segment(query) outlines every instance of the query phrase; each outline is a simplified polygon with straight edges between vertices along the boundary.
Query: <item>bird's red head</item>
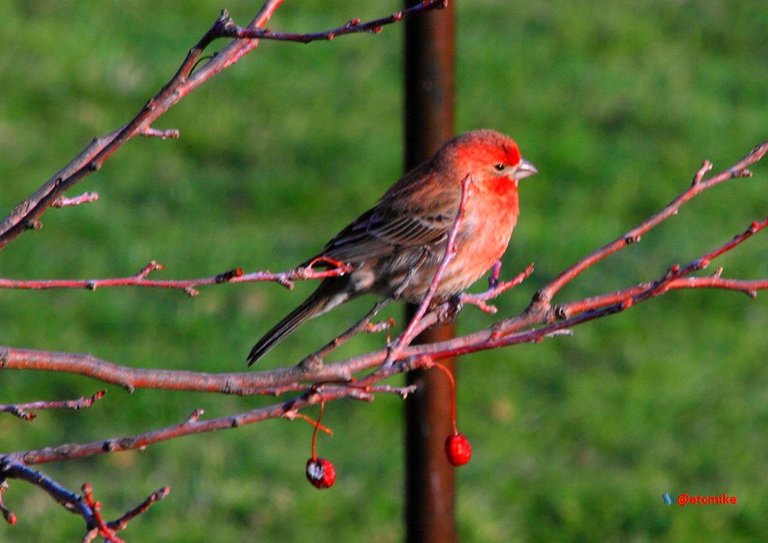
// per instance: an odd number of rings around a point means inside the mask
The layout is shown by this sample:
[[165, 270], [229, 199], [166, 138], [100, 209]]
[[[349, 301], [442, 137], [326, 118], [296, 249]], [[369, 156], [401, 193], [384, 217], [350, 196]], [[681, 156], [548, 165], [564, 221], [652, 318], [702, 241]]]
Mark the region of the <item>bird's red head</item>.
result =
[[518, 146], [514, 140], [498, 132], [486, 129], [472, 131], [459, 135], [445, 144], [439, 153], [452, 162], [457, 171], [464, 171], [476, 177], [497, 178], [501, 177], [511, 179], [516, 181], [537, 173], [536, 168], [521, 156]]

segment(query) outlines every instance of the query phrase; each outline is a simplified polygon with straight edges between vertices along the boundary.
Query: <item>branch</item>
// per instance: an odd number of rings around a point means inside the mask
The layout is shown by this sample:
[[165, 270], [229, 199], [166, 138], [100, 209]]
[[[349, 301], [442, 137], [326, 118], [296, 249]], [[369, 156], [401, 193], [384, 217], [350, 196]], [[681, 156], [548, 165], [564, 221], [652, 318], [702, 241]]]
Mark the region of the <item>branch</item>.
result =
[[[383, 18], [366, 23], [353, 20], [338, 29], [317, 34], [283, 34], [262, 30], [284, 0], [267, 0], [260, 11], [246, 28], [238, 27], [227, 12], [223, 11], [211, 27], [190, 51], [173, 76], [153, 98], [125, 125], [102, 137], [94, 139], [79, 155], [52, 177], [33, 194], [15, 207], [0, 224], [0, 250], [27, 230], [41, 228], [40, 218], [45, 211], [61, 200], [63, 193], [103, 166], [104, 162], [127, 142], [137, 136], [146, 136], [163, 138], [178, 137], [178, 130], [159, 130], [152, 127], [154, 122], [192, 91], [218, 73], [235, 63], [259, 45], [259, 38], [281, 39], [287, 41], [312, 41], [316, 39], [330, 39], [334, 36], [375, 31], [383, 25], [394, 23], [406, 16], [433, 9], [445, 8], [446, 1], [433, 0]], [[236, 38], [204, 64], [198, 67], [205, 49], [214, 41], [221, 38]]]
[[560, 274], [557, 278], [540, 290], [530, 309], [545, 307], [563, 287], [595, 264], [629, 245], [640, 242], [643, 235], [669, 218], [677, 214], [680, 208], [691, 199], [708, 189], [734, 178], [749, 177], [753, 174], [747, 167], [761, 160], [768, 150], [768, 141], [755, 148], [740, 161], [729, 168], [710, 178], [704, 180], [705, 175], [712, 169], [712, 164], [708, 161], [704, 161], [701, 168], [695, 174], [690, 188], [679, 195], [664, 208], [623, 235], [586, 256]]
[[85, 289], [94, 291], [99, 288], [122, 287], [160, 288], [182, 290], [191, 297], [199, 294], [198, 287], [228, 283], [277, 282], [288, 288], [293, 288], [295, 281], [321, 279], [343, 275], [353, 270], [350, 265], [336, 262], [330, 263], [333, 267], [323, 270], [315, 270], [313, 264], [278, 273], [263, 271], [246, 273], [239, 267], [212, 276], [182, 280], [154, 280], [147, 278], [152, 271], [164, 270], [164, 266], [153, 260], [137, 273], [129, 277], [94, 279], [69, 279], [23, 280], [0, 278], [0, 289], [44, 290], [53, 289]]
[[97, 537], [101, 536], [107, 541], [118, 543], [123, 542], [117, 535], [118, 531], [124, 530], [132, 519], [148, 510], [153, 504], [167, 496], [170, 491], [169, 487], [164, 487], [154, 492], [138, 505], [125, 513], [115, 520], [110, 522], [104, 520], [101, 513], [101, 504], [94, 499], [92, 486], [87, 482], [82, 485], [82, 496], [76, 494], [40, 471], [32, 469], [16, 458], [11, 455], [0, 456], [0, 508], [6, 521], [12, 525], [16, 523], [16, 515], [7, 509], [2, 500], [2, 493], [8, 489], [8, 479], [15, 479], [23, 480], [43, 490], [67, 510], [82, 517], [86, 526], [86, 534], [83, 541], [92, 541]]
[[[661, 211], [619, 239], [582, 259], [535, 296], [528, 308], [518, 316], [502, 320], [485, 329], [442, 342], [416, 346], [404, 345], [398, 349], [384, 349], [331, 364], [303, 364], [299, 366], [251, 373], [217, 374], [183, 371], [137, 369], [119, 365], [84, 354], [59, 353], [0, 347], [0, 368], [51, 371], [80, 374], [121, 386], [131, 391], [137, 388], [155, 388], [245, 395], [260, 394], [274, 394], [305, 390], [307, 386], [322, 383], [349, 383], [357, 373], [374, 370], [386, 360], [391, 364], [402, 361], [407, 366], [415, 358], [428, 356], [434, 359], [540, 340], [582, 323], [625, 310], [638, 303], [673, 290], [688, 288], [718, 288], [745, 292], [753, 297], [768, 286], [768, 279], [749, 281], [723, 278], [719, 272], [708, 278], [688, 277], [691, 273], [704, 268], [714, 259], [735, 248], [766, 227], [768, 218], [751, 224], [749, 228], [726, 243], [684, 267], [673, 268], [657, 281], [630, 287], [621, 291], [550, 306], [545, 292], [555, 292], [585, 269], [624, 247], [623, 241], [640, 232], [647, 232], [696, 194], [728, 179], [746, 175], [746, 166], [759, 161], [768, 149], [767, 143], [760, 146], [731, 168], [707, 180], [703, 177], [709, 169], [708, 163], [697, 172], [692, 186]], [[411, 323], [413, 334], [440, 320], [440, 313], [446, 311], [446, 304], [439, 304]], [[497, 284], [479, 297], [483, 302], [504, 291], [507, 283], [498, 284], [494, 273], [491, 282]], [[509, 283], [514, 284], [528, 275], [530, 268]], [[454, 235], [460, 214], [452, 227]], [[450, 257], [450, 251], [446, 251], [443, 263]], [[388, 369], [385, 376], [393, 375]]]
[[391, 356], [396, 357], [398, 352], [409, 345], [416, 336], [418, 326], [431, 304], [433, 297], [450, 261], [456, 256], [456, 237], [465, 214], [466, 204], [469, 196], [472, 180], [468, 174], [461, 182], [461, 193], [458, 210], [447, 236], [445, 252], [434, 275], [424, 298], [418, 307], [414, 315], [391, 349]]
[[[707, 178], [712, 166], [706, 161], [694, 176], [692, 185], [660, 211], [630, 231], [579, 260], [538, 292], [526, 310], [516, 317], [498, 321], [490, 327], [449, 340], [412, 347], [411, 340], [425, 328], [460, 310], [463, 304], [470, 304], [492, 314], [496, 309], [487, 303], [532, 274], [532, 265], [510, 281], [499, 282], [499, 266], [494, 267], [486, 293], [465, 294], [453, 301], [433, 305], [433, 295], [455, 251], [455, 240], [469, 192], [469, 179], [464, 179], [459, 210], [449, 233], [445, 252], [422, 303], [394, 346], [327, 364], [314, 363], [351, 336], [372, 327], [371, 320], [378, 306], [369, 315], [298, 366], [251, 373], [212, 373], [131, 368], [85, 354], [57, 353], [0, 346], [0, 369], [37, 370], [79, 374], [128, 389], [147, 388], [245, 395], [275, 395], [294, 393], [292, 398], [234, 415], [205, 420], [201, 408], [178, 424], [131, 435], [81, 443], [72, 443], [0, 455], [0, 511], [10, 524], [16, 520], [3, 501], [8, 479], [22, 479], [42, 489], [64, 507], [84, 518], [87, 527], [86, 542], [99, 537], [118, 542], [117, 531], [168, 493], [166, 486], [111, 523], [106, 522], [87, 482], [80, 496], [28, 466], [142, 448], [178, 437], [239, 427], [273, 418], [305, 418], [299, 411], [317, 403], [349, 398], [369, 402], [378, 393], [391, 393], [406, 397], [414, 388], [387, 385], [381, 381], [403, 372], [430, 367], [441, 358], [529, 342], [541, 341], [592, 320], [621, 312], [673, 290], [692, 288], [717, 288], [744, 292], [752, 297], [768, 287], [768, 279], [747, 280], [722, 278], [722, 268], [709, 277], [696, 277], [711, 261], [739, 246], [768, 226], [768, 218], [755, 223], [731, 240], [683, 266], [674, 266], [654, 280], [617, 291], [552, 305], [555, 296], [585, 270], [631, 244], [671, 216], [693, 197], [729, 179], [751, 175], [747, 167], [762, 159], [768, 149], [766, 142], [728, 170]], [[261, 38], [306, 43], [361, 32], [378, 32], [383, 25], [394, 23], [409, 15], [443, 7], [446, 1], [431, 1], [364, 24], [355, 18], [339, 28], [306, 35], [276, 32], [264, 28], [283, 0], [267, 0], [257, 16], [246, 28], [238, 27], [225, 11], [189, 52], [175, 74], [128, 124], [94, 141], [28, 199], [18, 205], [0, 225], [0, 250], [27, 229], [40, 227], [39, 217], [50, 207], [63, 207], [95, 201], [97, 196], [89, 192], [69, 199], [62, 194], [92, 173], [129, 140], [137, 136], [161, 138], [178, 137], [178, 131], [157, 129], [151, 124], [194, 89], [253, 50]], [[246, 275], [240, 267], [211, 277], [164, 281], [149, 279], [150, 274], [163, 268], [153, 261], [134, 276], [109, 279], [94, 279], [25, 281], [0, 278], [0, 288], [34, 289], [115, 287], [119, 286], [180, 289], [194, 296], [198, 287], [227, 282], [276, 281], [290, 288], [296, 280], [330, 277], [350, 272], [342, 263], [329, 262], [330, 270], [315, 271], [312, 265], [283, 273], [257, 272]], [[0, 406], [0, 411], [31, 419], [31, 410], [63, 407], [80, 408], [97, 397], [69, 402], [41, 402]], [[218, 38], [235, 38], [220, 52], [204, 62], [203, 51]]]
[[[236, 428], [275, 418], [296, 419], [295, 413], [305, 407], [319, 403], [318, 391], [322, 390], [323, 401], [330, 401], [347, 398], [369, 401], [374, 397], [369, 391], [356, 386], [344, 386], [325, 385], [309, 387], [300, 395], [285, 401], [233, 415], [205, 420], [201, 419], [198, 411], [181, 423], [131, 436], [116, 437], [83, 443], [70, 443], [39, 449], [5, 454], [4, 457], [27, 466], [88, 457], [110, 453], [143, 449], [151, 445], [189, 435]], [[392, 393], [403, 394], [402, 389], [391, 389]]]
[[37, 417], [33, 411], [53, 409], [69, 409], [78, 410], [91, 407], [95, 402], [103, 398], [106, 393], [103, 389], [88, 397], [83, 397], [73, 400], [49, 401], [42, 401], [18, 404], [0, 404], [0, 412], [5, 412], [13, 415], [23, 420], [33, 420]]
[[388, 16], [372, 20], [364, 23], [358, 18], [352, 19], [344, 25], [325, 31], [309, 33], [298, 33], [276, 32], [266, 28], [258, 29], [242, 29], [238, 27], [232, 28], [230, 36], [234, 38], [265, 39], [270, 40], [296, 42], [305, 44], [315, 41], [330, 41], [337, 37], [357, 33], [371, 33], [376, 34], [382, 31], [382, 27], [388, 25], [399, 22], [406, 17], [435, 9], [445, 9], [448, 5], [448, 0], [426, 0], [414, 6], [394, 13]]
[[[303, 364], [298, 367], [282, 368], [252, 373], [234, 373], [218, 374], [197, 372], [141, 369], [118, 365], [86, 354], [56, 353], [0, 346], [0, 368], [51, 371], [80, 374], [121, 386], [130, 391], [140, 388], [155, 388], [244, 395], [281, 393], [306, 390], [308, 386], [324, 383], [351, 383], [357, 373], [376, 370], [388, 357], [391, 364], [402, 362], [406, 366], [394, 366], [402, 369], [419, 357], [429, 356], [436, 360], [449, 356], [540, 340], [587, 321], [625, 310], [638, 303], [673, 290], [688, 288], [716, 288], [742, 291], [752, 295], [768, 286], [768, 280], [746, 281], [721, 277], [720, 273], [708, 278], [688, 277], [695, 271], [701, 269], [713, 259], [735, 248], [766, 227], [766, 220], [752, 224], [750, 228], [730, 241], [682, 268], [673, 269], [655, 282], [632, 286], [619, 292], [563, 303], [553, 307], [543, 304], [544, 297], [536, 296], [527, 310], [515, 317], [502, 320], [485, 329], [445, 341], [419, 346], [404, 346], [393, 353], [391, 349], [383, 349], [326, 365]], [[743, 175], [745, 165], [758, 161], [768, 148], [768, 144], [763, 144], [735, 166], [707, 181], [697, 174], [694, 187], [710, 187], [737, 174]], [[446, 311], [446, 304], [440, 304], [425, 313], [412, 330], [416, 332], [440, 320], [440, 312]], [[604, 249], [584, 259], [569, 269], [581, 272], [582, 262], [595, 262], [611, 254], [609, 249]], [[651, 219], [632, 231], [647, 231], [659, 220]], [[484, 301], [503, 290], [496, 285], [481, 297]], [[668, 207], [653, 217], [667, 215]], [[684, 201], [679, 196], [674, 202]], [[527, 269], [520, 277], [526, 277]]]

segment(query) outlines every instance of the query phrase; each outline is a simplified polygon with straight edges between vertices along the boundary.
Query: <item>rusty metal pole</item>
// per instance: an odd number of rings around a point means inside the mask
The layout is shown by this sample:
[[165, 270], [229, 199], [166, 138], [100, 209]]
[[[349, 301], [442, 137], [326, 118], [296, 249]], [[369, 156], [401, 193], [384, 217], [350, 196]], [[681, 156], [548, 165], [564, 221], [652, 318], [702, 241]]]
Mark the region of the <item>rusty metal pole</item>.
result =
[[[407, 543], [452, 543], [456, 541], [454, 506], [455, 502], [454, 468], [448, 463], [443, 450], [445, 438], [452, 432], [449, 401], [450, 389], [446, 378], [440, 371], [418, 372], [407, 375], [408, 384], [418, 384], [418, 391], [405, 401], [405, 518]], [[455, 2], [450, 2], [448, 8], [406, 19], [404, 48], [405, 98], [404, 113], [405, 167], [407, 171], [430, 157], [442, 143], [454, 134], [454, 119]], [[415, 342], [430, 342], [453, 337], [456, 331], [451, 323], [425, 331]], [[455, 360], [442, 361], [452, 372], [455, 367]], [[405, 0], [406, 7], [416, 4], [421, 0]], [[416, 309], [410, 306], [406, 311], [408, 319]]]

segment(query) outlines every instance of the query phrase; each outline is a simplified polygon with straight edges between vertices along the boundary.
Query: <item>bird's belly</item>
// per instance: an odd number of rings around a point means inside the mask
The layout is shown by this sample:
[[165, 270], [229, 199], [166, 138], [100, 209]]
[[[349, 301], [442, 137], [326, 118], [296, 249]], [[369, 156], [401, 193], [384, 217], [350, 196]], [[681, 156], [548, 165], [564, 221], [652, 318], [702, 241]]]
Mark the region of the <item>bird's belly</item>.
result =
[[[455, 254], [444, 271], [433, 298], [437, 302], [444, 301], [465, 290], [484, 275], [503, 255], [508, 245], [515, 223], [498, 224], [486, 223], [481, 227], [472, 229], [471, 236], [458, 241]], [[402, 268], [400, 272], [389, 276], [387, 283], [376, 289], [382, 294], [399, 298], [412, 303], [418, 303], [424, 298], [443, 259], [444, 246], [437, 250], [432, 250], [419, 264]]]

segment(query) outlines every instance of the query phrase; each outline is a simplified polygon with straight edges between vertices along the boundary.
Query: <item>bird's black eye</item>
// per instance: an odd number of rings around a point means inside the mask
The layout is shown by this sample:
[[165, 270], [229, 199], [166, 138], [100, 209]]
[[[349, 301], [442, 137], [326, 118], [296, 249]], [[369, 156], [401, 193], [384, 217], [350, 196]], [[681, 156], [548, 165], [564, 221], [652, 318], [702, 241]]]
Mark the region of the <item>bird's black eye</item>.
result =
[[493, 166], [495, 170], [500, 172], [504, 170], [505, 169], [505, 165], [502, 163], [498, 163]]

